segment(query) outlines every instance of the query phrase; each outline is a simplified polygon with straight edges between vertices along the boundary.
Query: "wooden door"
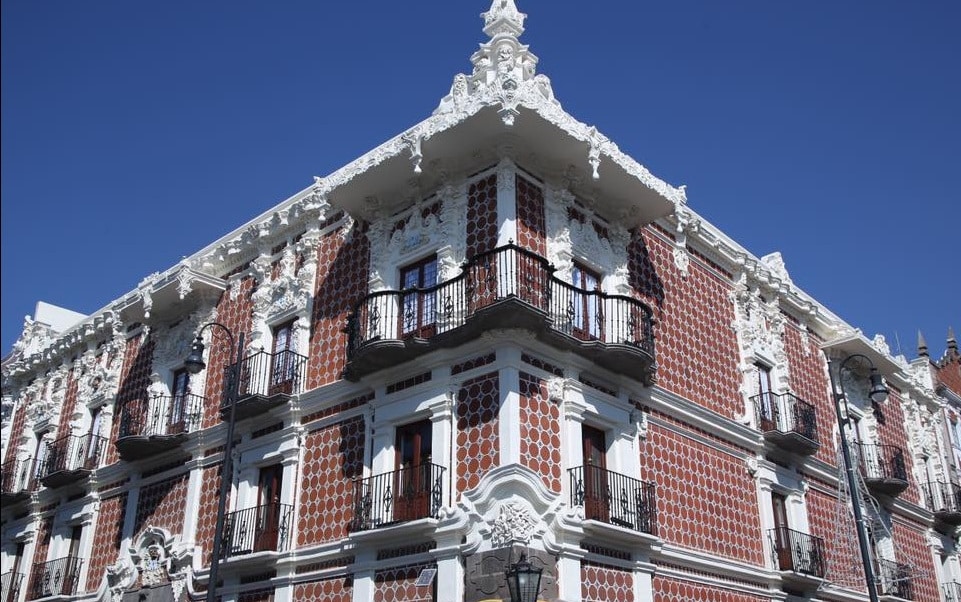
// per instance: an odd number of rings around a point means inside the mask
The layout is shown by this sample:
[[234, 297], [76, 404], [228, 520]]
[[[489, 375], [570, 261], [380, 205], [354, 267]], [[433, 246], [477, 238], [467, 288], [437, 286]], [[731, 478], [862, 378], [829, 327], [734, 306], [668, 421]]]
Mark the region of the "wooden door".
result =
[[599, 298], [597, 293], [600, 289], [600, 276], [595, 272], [575, 262], [572, 271], [573, 286], [581, 290], [572, 292], [573, 316], [573, 335], [577, 338], [583, 340], [595, 340], [603, 338], [602, 326], [603, 320], [600, 309]]
[[292, 394], [295, 378], [296, 366], [294, 354], [293, 327], [295, 322], [291, 321], [275, 328], [273, 334], [273, 343], [271, 361], [270, 383], [268, 389], [268, 396], [283, 394], [288, 395]]
[[187, 431], [187, 410], [189, 391], [189, 382], [190, 374], [185, 368], [174, 371], [171, 401], [169, 409], [169, 415], [165, 434], [175, 434]]
[[279, 464], [260, 469], [258, 488], [259, 502], [256, 512], [256, 521], [254, 551], [277, 550], [277, 546], [280, 527], [282, 476], [284, 470]]
[[432, 423], [428, 420], [421, 421], [397, 427], [395, 446], [396, 453], [394, 487], [394, 521], [405, 521], [428, 517], [430, 511], [431, 479]]
[[758, 395], [757, 399], [759, 415], [760, 429], [765, 432], [775, 430], [780, 430], [778, 427], [778, 413], [775, 400], [772, 392], [770, 368], [764, 365], [756, 364], [757, 384]]
[[582, 424], [582, 434], [584, 461], [584, 496], [585, 518], [609, 522], [610, 516], [610, 492], [608, 484], [608, 474], [606, 468], [606, 437], [604, 431]]
[[54, 592], [63, 595], [70, 595], [74, 593], [76, 588], [79, 583], [79, 578], [81, 563], [80, 555], [82, 531], [82, 526], [75, 526], [71, 528], [68, 557], [65, 564], [63, 577], [61, 583], [60, 592]]
[[774, 536], [773, 541], [780, 570], [795, 570], [787, 516], [786, 501], [785, 496], [772, 491], [771, 498], [774, 522]]

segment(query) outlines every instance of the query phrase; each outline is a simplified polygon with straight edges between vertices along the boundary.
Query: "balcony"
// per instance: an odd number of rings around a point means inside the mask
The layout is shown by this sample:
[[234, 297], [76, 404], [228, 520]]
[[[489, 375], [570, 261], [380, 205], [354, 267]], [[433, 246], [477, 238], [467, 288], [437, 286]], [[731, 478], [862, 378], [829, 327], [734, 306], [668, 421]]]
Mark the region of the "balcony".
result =
[[767, 392], [752, 397], [756, 411], [758, 428], [763, 432], [766, 441], [784, 450], [804, 455], [811, 455], [817, 452], [820, 446], [817, 434], [816, 412], [814, 406], [790, 393], [779, 394]]
[[907, 472], [903, 452], [900, 448], [890, 445], [880, 445], [858, 444], [861, 469], [866, 485], [876, 492], [892, 496], [898, 495], [908, 487]]
[[[261, 350], [248, 356], [240, 362], [236, 406], [236, 416], [238, 420], [257, 415], [279, 406], [287, 404], [292, 396], [301, 393], [305, 382], [307, 358], [292, 351], [286, 350], [274, 353]], [[222, 417], [226, 417], [230, 409], [229, 399], [225, 394], [220, 410]], [[227, 370], [228, 378], [232, 371]]]
[[11, 571], [0, 575], [0, 601], [5, 602], [18, 602], [19, 596], [22, 585], [24, 574]]
[[607, 369], [651, 383], [654, 375], [654, 344], [652, 311], [647, 305], [633, 298], [577, 288], [555, 277], [553, 267], [543, 257], [511, 244], [477, 255], [463, 266], [460, 275], [433, 287], [373, 292], [365, 297], [349, 316], [347, 327], [348, 340], [346, 378], [356, 380], [375, 371], [402, 363], [439, 348], [453, 347], [474, 339], [486, 330], [501, 328], [519, 328], [528, 330], [542, 340], [601, 364]]
[[961, 602], [961, 583], [957, 582], [950, 582], [942, 584], [942, 590], [945, 602]]
[[11, 460], [3, 464], [0, 470], [0, 504], [7, 506], [23, 502], [30, 498], [32, 490], [31, 475], [31, 460], [29, 458]]
[[816, 590], [825, 576], [825, 553], [823, 539], [784, 527], [776, 527], [768, 532], [776, 567], [780, 571], [786, 589], [803, 592]]
[[656, 499], [654, 483], [643, 481], [593, 465], [587, 465], [569, 469], [571, 489], [571, 505], [575, 507], [580, 506], [584, 507], [585, 518], [653, 535], [657, 535], [656, 514]]
[[261, 552], [280, 552], [288, 550], [290, 534], [290, 526], [293, 510], [291, 505], [278, 503], [267, 504], [233, 512], [227, 515], [224, 526], [224, 539], [222, 555], [226, 558]]
[[106, 443], [106, 439], [96, 435], [89, 434], [81, 436], [69, 435], [56, 440], [48, 445], [46, 454], [39, 471], [41, 484], [49, 488], [55, 488], [86, 480], [95, 469], [99, 466]]
[[131, 401], [124, 404], [121, 410], [119, 436], [115, 444], [121, 458], [127, 461], [141, 460], [179, 447], [186, 438], [188, 433], [198, 427], [205, 402], [205, 398], [195, 395], [179, 395], [177, 396], [159, 396]]
[[914, 595], [913, 584], [911, 578], [911, 567], [907, 565], [884, 559], [877, 559], [878, 571], [878, 593], [883, 596], [890, 596], [902, 599], [911, 600]]
[[77, 557], [70, 556], [43, 563], [35, 564], [31, 573], [29, 589], [27, 599], [32, 600], [53, 596], [71, 596], [76, 594], [79, 584], [83, 559]]
[[944, 525], [953, 527], [961, 524], [961, 486], [955, 483], [929, 482], [922, 486], [926, 505], [933, 513], [937, 521]]
[[419, 465], [354, 480], [353, 497], [354, 516], [351, 526], [351, 531], [355, 532], [375, 529], [426, 518], [435, 518], [443, 503], [443, 479], [446, 468], [430, 463]]

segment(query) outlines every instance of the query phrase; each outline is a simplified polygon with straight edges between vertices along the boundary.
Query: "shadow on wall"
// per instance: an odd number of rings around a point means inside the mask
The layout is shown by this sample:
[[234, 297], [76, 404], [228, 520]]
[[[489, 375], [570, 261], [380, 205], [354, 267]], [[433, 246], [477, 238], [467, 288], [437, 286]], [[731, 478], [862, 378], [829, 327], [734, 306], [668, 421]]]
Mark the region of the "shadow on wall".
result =
[[651, 259], [650, 251], [641, 231], [635, 229], [631, 232], [632, 236], [631, 241], [628, 246], [628, 256], [629, 284], [639, 297], [657, 306], [658, 310], [662, 310], [665, 296], [663, 284], [657, 273], [656, 267]]

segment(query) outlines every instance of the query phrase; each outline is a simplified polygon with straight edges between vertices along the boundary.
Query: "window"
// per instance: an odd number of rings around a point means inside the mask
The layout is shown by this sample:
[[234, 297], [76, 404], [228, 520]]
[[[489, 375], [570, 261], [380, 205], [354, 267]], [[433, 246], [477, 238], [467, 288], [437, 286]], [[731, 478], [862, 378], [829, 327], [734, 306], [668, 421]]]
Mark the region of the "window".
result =
[[168, 424], [172, 427], [182, 425], [186, 419], [187, 408], [189, 400], [190, 388], [190, 374], [184, 367], [173, 372], [173, 377], [171, 403], [169, 420]]
[[268, 396], [280, 394], [289, 394], [293, 392], [296, 376], [297, 366], [294, 336], [294, 320], [275, 327], [273, 331], [273, 340], [270, 384], [268, 392]]
[[576, 290], [572, 292], [573, 332], [574, 336], [583, 340], [592, 340], [602, 338], [603, 317], [601, 314], [598, 293], [601, 279], [598, 273], [591, 270], [578, 262], [574, 262], [572, 272], [572, 283]]
[[772, 388], [771, 369], [767, 366], [760, 364], [755, 364], [755, 374], [756, 378], [755, 387], [757, 394], [756, 398], [758, 406], [759, 426], [762, 431], [779, 430], [778, 421], [778, 409], [776, 405], [776, 400], [772, 392]]
[[79, 583], [80, 572], [82, 564], [81, 552], [82, 526], [73, 526], [70, 531], [69, 544], [63, 583], [60, 594], [71, 594], [76, 591], [76, 587]]
[[280, 528], [282, 480], [283, 476], [283, 469], [281, 465], [273, 465], [261, 469], [259, 473], [258, 488], [257, 522], [254, 545], [254, 551], [271, 550], [277, 550]]
[[396, 455], [395, 462], [395, 512], [393, 517], [395, 521], [412, 520], [428, 516], [430, 510], [432, 482], [431, 476], [432, 456], [432, 424], [429, 419], [416, 422], [398, 427], [396, 433], [395, 448]]
[[438, 274], [436, 256], [432, 256], [401, 269], [401, 289], [408, 292], [402, 298], [401, 332], [406, 336], [428, 338], [436, 332], [436, 293], [432, 290], [426, 292], [421, 289], [434, 287], [437, 283]]
[[607, 446], [605, 433], [599, 429], [586, 425], [582, 425], [582, 436], [584, 471], [584, 505], [586, 518], [609, 523], [609, 492], [607, 484], [606, 456]]

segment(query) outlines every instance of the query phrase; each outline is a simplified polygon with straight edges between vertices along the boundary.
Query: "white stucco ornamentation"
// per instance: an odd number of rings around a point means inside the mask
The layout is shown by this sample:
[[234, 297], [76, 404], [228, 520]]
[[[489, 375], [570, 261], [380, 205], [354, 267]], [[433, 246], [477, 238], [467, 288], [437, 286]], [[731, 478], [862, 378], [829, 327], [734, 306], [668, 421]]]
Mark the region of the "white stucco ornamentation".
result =
[[527, 507], [517, 503], [506, 503], [500, 506], [500, 512], [491, 527], [491, 545], [495, 548], [507, 546], [515, 543], [528, 544], [538, 522], [532, 517], [530, 511]]

